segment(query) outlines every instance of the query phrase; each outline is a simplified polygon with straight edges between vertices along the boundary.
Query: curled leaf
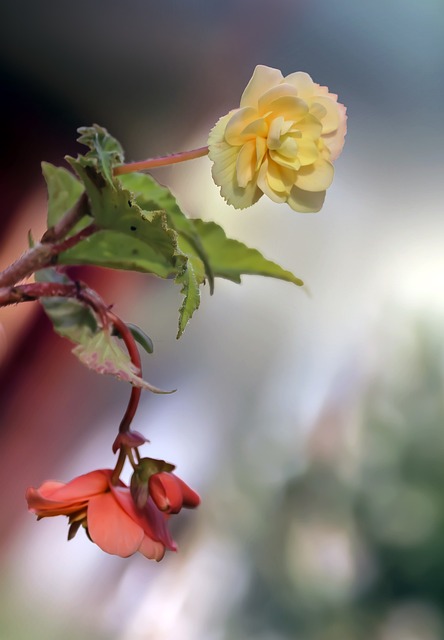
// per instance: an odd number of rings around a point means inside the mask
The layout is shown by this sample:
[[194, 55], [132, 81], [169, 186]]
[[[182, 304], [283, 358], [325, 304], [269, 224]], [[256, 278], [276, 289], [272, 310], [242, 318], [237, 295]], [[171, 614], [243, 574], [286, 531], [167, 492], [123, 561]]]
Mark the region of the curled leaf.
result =
[[135, 367], [127, 353], [123, 351], [107, 330], [102, 329], [90, 336], [80, 344], [73, 349], [73, 353], [78, 357], [81, 362], [91, 369], [98, 373], [112, 375], [120, 379], [128, 382], [134, 386], [159, 394], [165, 394], [172, 393], [176, 390], [168, 391], [162, 390], [152, 385], [140, 377], [140, 371]]
[[147, 353], [152, 354], [154, 349], [152, 340], [141, 328], [136, 325], [131, 323], [126, 323], [134, 338], [144, 349]]

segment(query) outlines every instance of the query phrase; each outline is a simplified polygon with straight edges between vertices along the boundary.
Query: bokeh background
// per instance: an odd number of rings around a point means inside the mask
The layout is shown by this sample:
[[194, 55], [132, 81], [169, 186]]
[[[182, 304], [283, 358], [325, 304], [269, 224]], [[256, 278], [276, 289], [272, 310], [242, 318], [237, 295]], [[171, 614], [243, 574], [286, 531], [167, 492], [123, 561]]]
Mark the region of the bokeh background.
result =
[[0, 310], [0, 489], [0, 638], [7, 640], [242, 640], [441, 640], [444, 636], [444, 406], [443, 199], [444, 10], [442, 0], [227, 0], [67, 2], [18, 0], [2, 5], [0, 22], [1, 186], [0, 267], [6, 266], [25, 248], [28, 228], [37, 238], [45, 226], [45, 193], [39, 161], [62, 163], [65, 153], [76, 154], [76, 127], [98, 122], [118, 137], [132, 160], [204, 145], [210, 126], [236, 104], [256, 64], [278, 67], [286, 74], [302, 69], [337, 93], [350, 114], [347, 141], [322, 213], [304, 216], [265, 200], [240, 213], [225, 205], [212, 182], [207, 158], [156, 173], [174, 192], [189, 215], [218, 221], [231, 236], [246, 241], [305, 280], [310, 295], [288, 284], [247, 277], [241, 286], [219, 281], [213, 298], [205, 290], [201, 307], [180, 341], [175, 340], [179, 291], [172, 284], [136, 274], [83, 273], [123, 317], [144, 327], [154, 340], [155, 354], [144, 357], [145, 376], [154, 384], [179, 391], [169, 398], [145, 395], [134, 426], [152, 440], [147, 454], [176, 462], [180, 475], [204, 497], [199, 511], [178, 517], [174, 531], [181, 548], [157, 565], [137, 556], [124, 560], [106, 555], [81, 535], [68, 544], [63, 518], [37, 523], [26, 511], [24, 489], [49, 477], [65, 480], [91, 469], [114, 465], [111, 444], [129, 394], [126, 385], [91, 373], [70, 356], [70, 346], [54, 335], [36, 304]]

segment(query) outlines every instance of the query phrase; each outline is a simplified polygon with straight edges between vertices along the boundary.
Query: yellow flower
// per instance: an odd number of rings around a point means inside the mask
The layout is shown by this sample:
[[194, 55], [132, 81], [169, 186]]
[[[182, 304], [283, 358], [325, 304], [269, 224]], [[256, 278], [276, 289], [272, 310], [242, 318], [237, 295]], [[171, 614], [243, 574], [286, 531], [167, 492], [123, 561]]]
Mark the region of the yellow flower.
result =
[[221, 187], [221, 194], [228, 203], [239, 209], [251, 206], [265, 193], [275, 202], [287, 202], [292, 209], [301, 212], [319, 212], [325, 197], [325, 192], [332, 182], [334, 171], [332, 162], [341, 154], [346, 132], [346, 109], [328, 89], [313, 82], [309, 75], [303, 72], [297, 72], [284, 77], [279, 70], [265, 66], [258, 65], [242, 96], [239, 108], [231, 111], [217, 122], [209, 136], [209, 156], [213, 163], [212, 173], [215, 183]]

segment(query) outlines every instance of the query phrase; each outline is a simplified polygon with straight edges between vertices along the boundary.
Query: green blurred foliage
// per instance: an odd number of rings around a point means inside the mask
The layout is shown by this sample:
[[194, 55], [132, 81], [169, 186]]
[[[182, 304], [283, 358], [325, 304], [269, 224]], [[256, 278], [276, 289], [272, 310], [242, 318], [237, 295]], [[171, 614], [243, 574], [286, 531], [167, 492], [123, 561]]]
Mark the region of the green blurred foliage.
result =
[[[225, 534], [237, 538], [247, 559], [248, 586], [228, 624], [225, 639], [304, 640], [440, 640], [444, 635], [444, 464], [444, 400], [444, 344], [440, 327], [428, 322], [404, 327], [403, 332], [381, 335], [381, 362], [357, 389], [350, 379], [350, 392], [337, 414], [338, 398], [333, 398], [323, 418], [310, 437], [306, 451], [295, 455], [294, 473], [284, 474], [284, 483], [266, 482], [262, 477], [248, 478], [250, 461], [235, 459], [227, 475], [233, 474], [233, 500], [237, 500], [237, 507], [225, 527]], [[288, 460], [288, 451], [273, 452], [265, 438], [256, 454], [266, 472], [268, 459]], [[246, 451], [245, 442], [239, 448]]]

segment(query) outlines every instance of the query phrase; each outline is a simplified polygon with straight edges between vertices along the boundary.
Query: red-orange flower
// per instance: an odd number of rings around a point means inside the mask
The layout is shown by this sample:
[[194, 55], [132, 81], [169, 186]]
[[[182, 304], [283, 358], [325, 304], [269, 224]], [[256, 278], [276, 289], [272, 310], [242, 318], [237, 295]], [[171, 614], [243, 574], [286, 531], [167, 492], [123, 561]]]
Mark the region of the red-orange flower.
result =
[[29, 488], [26, 493], [29, 510], [40, 518], [65, 515], [69, 517], [70, 529], [69, 537], [73, 537], [81, 524], [85, 527], [91, 540], [107, 553], [123, 557], [127, 557], [138, 551], [148, 558], [159, 561], [164, 557], [165, 549], [176, 550], [176, 545], [169, 532], [166, 523], [168, 516], [160, 511], [149, 496], [142, 510], [136, 507], [128, 487], [120, 481], [116, 486], [111, 483], [112, 470], [107, 469], [94, 471], [78, 477], [66, 484], [47, 480], [39, 489]]
[[200, 503], [200, 497], [184, 482], [179, 477], [172, 473], [166, 472], [160, 472], [152, 475], [149, 479], [149, 493], [157, 507], [162, 511], [171, 514], [175, 514], [179, 512], [182, 507], [189, 508], [196, 508]]

